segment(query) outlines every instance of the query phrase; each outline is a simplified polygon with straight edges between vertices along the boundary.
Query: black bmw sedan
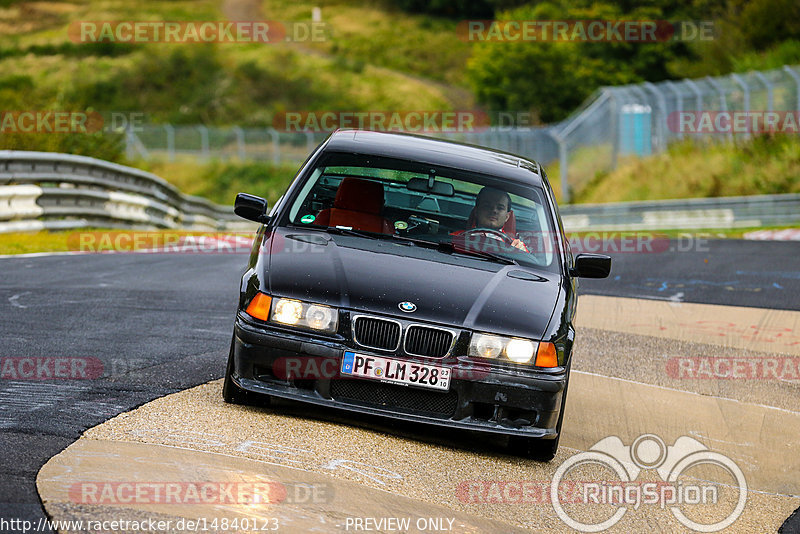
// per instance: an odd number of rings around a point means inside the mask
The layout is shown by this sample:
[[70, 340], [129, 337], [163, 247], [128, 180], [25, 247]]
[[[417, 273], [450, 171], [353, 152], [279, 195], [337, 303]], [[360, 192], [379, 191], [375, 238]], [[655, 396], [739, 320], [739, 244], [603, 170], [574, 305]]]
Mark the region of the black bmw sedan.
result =
[[574, 330], [577, 277], [607, 277], [611, 258], [594, 254], [572, 255], [563, 231], [554, 196], [543, 169], [537, 163], [507, 153], [418, 136], [360, 131], [337, 131], [321, 144], [303, 165], [293, 183], [268, 213], [266, 200], [246, 193], [236, 196], [235, 213], [260, 224], [240, 287], [240, 300], [222, 394], [227, 402], [243, 403], [275, 397], [421, 423], [505, 435], [516, 452], [548, 461], [557, 451], [569, 379]]

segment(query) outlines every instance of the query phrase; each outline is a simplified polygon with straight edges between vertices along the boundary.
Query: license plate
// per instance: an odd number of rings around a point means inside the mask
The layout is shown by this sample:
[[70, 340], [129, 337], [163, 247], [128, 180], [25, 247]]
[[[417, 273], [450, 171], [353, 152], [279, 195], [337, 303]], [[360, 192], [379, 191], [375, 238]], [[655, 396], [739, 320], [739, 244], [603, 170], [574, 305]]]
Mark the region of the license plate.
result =
[[363, 378], [379, 380], [383, 382], [411, 385], [445, 391], [449, 389], [451, 373], [449, 368], [423, 364], [408, 361], [372, 356], [346, 351], [342, 361], [341, 374]]

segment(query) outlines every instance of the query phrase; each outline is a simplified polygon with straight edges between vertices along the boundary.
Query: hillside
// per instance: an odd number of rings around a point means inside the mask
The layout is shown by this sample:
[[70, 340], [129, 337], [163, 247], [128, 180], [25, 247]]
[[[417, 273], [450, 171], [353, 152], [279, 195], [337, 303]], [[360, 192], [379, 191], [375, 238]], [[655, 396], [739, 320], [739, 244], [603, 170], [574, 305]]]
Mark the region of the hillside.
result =
[[323, 42], [228, 42], [211, 44], [151, 42], [81, 43], [76, 24], [88, 21], [224, 21], [244, 15], [258, 20], [279, 21], [291, 32], [291, 23], [310, 24], [313, 2], [268, 2], [263, 10], [258, 3], [210, 0], [165, 2], [150, 0], [132, 3], [125, 0], [48, 2], [3, 2], [0, 9], [0, 105], [4, 109], [50, 108], [57, 105], [102, 111], [145, 111], [148, 122], [269, 125], [275, 113], [285, 110], [334, 109], [349, 110], [446, 109], [473, 104], [466, 88], [462, 73], [469, 47], [455, 36], [455, 22], [362, 6], [355, 2], [325, 5], [322, 10]]

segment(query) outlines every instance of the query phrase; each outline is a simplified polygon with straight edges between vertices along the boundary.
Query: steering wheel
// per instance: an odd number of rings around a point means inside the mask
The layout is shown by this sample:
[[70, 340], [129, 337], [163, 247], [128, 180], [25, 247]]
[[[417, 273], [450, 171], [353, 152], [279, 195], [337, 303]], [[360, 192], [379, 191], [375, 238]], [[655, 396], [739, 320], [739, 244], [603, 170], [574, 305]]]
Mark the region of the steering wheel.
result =
[[493, 229], [489, 228], [472, 228], [464, 232], [465, 237], [472, 235], [482, 235], [491, 237], [498, 238], [511, 247], [515, 239], [498, 230]]

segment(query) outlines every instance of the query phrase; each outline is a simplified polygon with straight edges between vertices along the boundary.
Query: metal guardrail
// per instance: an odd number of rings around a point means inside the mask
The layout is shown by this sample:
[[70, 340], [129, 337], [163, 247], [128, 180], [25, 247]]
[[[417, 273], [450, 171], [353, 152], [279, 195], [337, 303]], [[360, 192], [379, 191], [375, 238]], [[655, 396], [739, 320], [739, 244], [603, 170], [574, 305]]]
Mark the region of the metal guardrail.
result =
[[220, 206], [201, 198], [186, 195], [160, 177], [141, 170], [89, 157], [57, 153], [2, 150], [0, 154], [0, 232], [97, 227], [145, 229], [160, 228], [178, 228], [190, 230], [235, 230], [252, 229], [252, 224], [246, 223], [233, 214], [232, 207]]
[[755, 227], [800, 225], [800, 194], [782, 194], [736, 197], [725, 197], [639, 202], [626, 202], [603, 204], [581, 204], [564, 206], [560, 211], [566, 231], [621, 231], [685, 229], [722, 229]]
[[[238, 218], [229, 207], [216, 205], [204, 199], [185, 195], [161, 178], [148, 172], [88, 157], [46, 152], [0, 151], [0, 232], [92, 227], [131, 228], [177, 228], [193, 230], [249, 231], [254, 225]], [[567, 231], [620, 231], [686, 229], [719, 229], [800, 224], [800, 194], [787, 194], [620, 203], [566, 205], [560, 210]]]

